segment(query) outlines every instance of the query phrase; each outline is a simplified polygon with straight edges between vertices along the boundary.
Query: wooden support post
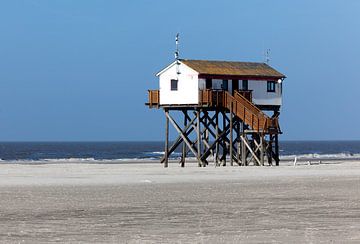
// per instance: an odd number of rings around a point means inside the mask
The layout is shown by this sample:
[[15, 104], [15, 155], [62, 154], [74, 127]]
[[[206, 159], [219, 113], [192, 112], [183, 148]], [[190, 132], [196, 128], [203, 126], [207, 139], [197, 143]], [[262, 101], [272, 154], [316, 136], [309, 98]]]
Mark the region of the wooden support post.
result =
[[[207, 144], [208, 144], [209, 138], [209, 131], [207, 127], [208, 126], [203, 126], [205, 127], [204, 130], [204, 137], [203, 135], [204, 143]], [[208, 124], [208, 116], [207, 112], [204, 112], [204, 117], [205, 115], [203, 123], [206, 125]], [[203, 150], [204, 153], [206, 151], [206, 147], [204, 147]]]
[[260, 135], [260, 140], [259, 138], [260, 142], [260, 165], [263, 166], [264, 166], [264, 135], [260, 134], [259, 137]]
[[219, 136], [219, 113], [217, 109], [215, 112], [216, 126], [215, 127], [216, 132], [216, 136], [215, 141], [216, 139], [215, 152], [215, 164], [216, 166], [219, 165], [219, 144], [218, 140]]
[[[241, 144], [242, 145], [241, 156], [242, 165], [245, 166], [249, 165], [247, 163], [247, 151], [246, 146], [244, 141], [242, 141]], [[244, 126], [244, 122], [242, 122], [242, 136], [245, 140], [246, 136], [244, 129], [245, 128]]]
[[230, 116], [230, 142], [229, 147], [230, 152], [229, 150], [230, 159], [230, 166], [233, 166], [233, 103], [231, 103]]
[[237, 134], [237, 161], [240, 166], [240, 160], [241, 150], [241, 146], [240, 131], [241, 130], [240, 126], [240, 122], [238, 119], [237, 124], [237, 130], [236, 128]]
[[269, 165], [272, 165], [273, 154], [273, 150], [272, 146], [273, 142], [273, 137], [270, 133], [269, 137], [268, 148], [267, 152], [268, 150], [268, 161]]
[[[186, 151], [186, 145], [185, 141], [183, 141], [182, 146], [182, 154], [181, 163], [181, 167], [185, 167]], [[187, 111], [185, 110], [183, 111], [184, 115], [184, 128], [188, 127], [187, 126]]]
[[276, 166], [279, 166], [279, 151], [278, 138], [278, 134], [275, 134], [275, 158]]
[[165, 153], [164, 158], [165, 156], [164, 166], [165, 168], [168, 167], [168, 154], [169, 148], [168, 144], [169, 134], [169, 114], [168, 109], [165, 108], [166, 121], [165, 126]]
[[[226, 166], [226, 162], [227, 150], [226, 140], [224, 138], [223, 143], [223, 153], [222, 158], [223, 162], [223, 166]], [[222, 112], [223, 122], [223, 131], [226, 131], [226, 112], [224, 111]]]
[[197, 126], [197, 152], [198, 166], [200, 167], [202, 166], [201, 157], [201, 141], [200, 124], [200, 111], [199, 108], [196, 112], [197, 120], [196, 124]]

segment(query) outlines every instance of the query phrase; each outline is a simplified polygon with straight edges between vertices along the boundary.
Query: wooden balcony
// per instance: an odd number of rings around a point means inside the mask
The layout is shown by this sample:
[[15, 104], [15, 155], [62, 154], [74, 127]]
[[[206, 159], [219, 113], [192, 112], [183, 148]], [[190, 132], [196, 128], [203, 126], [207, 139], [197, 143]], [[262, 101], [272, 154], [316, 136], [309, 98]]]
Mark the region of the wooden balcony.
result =
[[148, 90], [148, 103], [145, 104], [151, 108], [155, 107], [158, 108], [160, 104], [160, 95], [159, 90]]

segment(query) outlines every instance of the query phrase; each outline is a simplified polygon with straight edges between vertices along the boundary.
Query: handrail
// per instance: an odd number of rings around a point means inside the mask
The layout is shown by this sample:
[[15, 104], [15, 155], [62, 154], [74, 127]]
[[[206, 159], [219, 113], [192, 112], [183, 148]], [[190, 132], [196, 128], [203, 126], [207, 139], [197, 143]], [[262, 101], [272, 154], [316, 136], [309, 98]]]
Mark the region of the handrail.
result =
[[250, 109], [259, 114], [261, 114], [261, 116], [267, 116], [266, 114], [261, 111], [258, 107], [254, 106], [254, 104], [248, 100], [237, 91], [234, 91], [235, 95], [234, 97], [239, 100], [241, 100], [244, 105], [247, 106], [248, 109]]

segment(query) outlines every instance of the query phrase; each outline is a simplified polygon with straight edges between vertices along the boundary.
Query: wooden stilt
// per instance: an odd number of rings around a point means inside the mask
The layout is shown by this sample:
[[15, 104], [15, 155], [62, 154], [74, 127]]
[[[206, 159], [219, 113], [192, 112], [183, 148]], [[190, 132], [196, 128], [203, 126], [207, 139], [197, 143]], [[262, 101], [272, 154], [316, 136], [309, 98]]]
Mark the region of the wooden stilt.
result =
[[[222, 156], [223, 164], [221, 165], [226, 166], [226, 162], [227, 150], [226, 140], [223, 140], [223, 154]], [[226, 112], [223, 111], [222, 113], [223, 121], [223, 131], [226, 131]]]
[[169, 113], [168, 109], [165, 109], [166, 120], [165, 127], [165, 153], [164, 158], [165, 156], [164, 166], [165, 168], [168, 167], [168, 153], [169, 149], [168, 145], [169, 133]]
[[218, 110], [215, 111], [216, 127], [215, 125], [216, 129], [215, 128], [216, 132], [216, 136], [215, 141], [216, 139], [215, 154], [215, 162], [216, 166], [219, 165], [219, 141], [218, 143], [219, 135], [219, 114]]
[[[245, 143], [242, 139], [241, 143], [241, 147], [242, 145], [241, 150], [242, 148], [241, 153], [241, 158], [242, 164], [243, 166], [247, 166], [248, 165], [247, 162], [247, 152]], [[244, 131], [244, 124], [242, 121], [242, 137], [245, 138], [246, 138], [246, 135]]]
[[240, 131], [241, 130], [240, 125], [241, 125], [239, 119], [237, 122], [237, 130], [236, 128], [237, 136], [237, 161], [240, 166], [240, 160], [241, 150], [241, 146]]
[[198, 164], [200, 168], [202, 166], [201, 157], [201, 142], [200, 125], [200, 110], [198, 110], [196, 111], [197, 121], [196, 123], [197, 127], [197, 154]]
[[233, 104], [231, 104], [230, 115], [230, 141], [229, 148], [230, 162], [230, 166], [233, 166]]
[[279, 160], [280, 162], [279, 157], [279, 151], [278, 138], [278, 134], [275, 134], [275, 158], [276, 166], [279, 166]]
[[[204, 131], [204, 135], [203, 137], [205, 145], [207, 142], [208, 144], [209, 130], [207, 128], [207, 126], [205, 126]], [[205, 115], [203, 123], [206, 125], [207, 125], [208, 115], [207, 117], [207, 112], [204, 112]], [[203, 152], [207, 151], [206, 150], [205, 146], [203, 149]]]
[[[186, 144], [184, 141], [182, 144], [182, 152], [181, 167], [185, 167], [186, 153]], [[183, 111], [184, 115], [184, 128], [188, 127], [187, 126], [187, 111], [185, 110]]]
[[260, 165], [263, 166], [264, 166], [264, 135], [260, 135], [260, 156], [259, 154], [260, 158]]
[[269, 135], [268, 150], [267, 148], [268, 154], [268, 161], [269, 165], [272, 165], [273, 153], [273, 144], [272, 146], [273, 142], [273, 136], [271, 135]]

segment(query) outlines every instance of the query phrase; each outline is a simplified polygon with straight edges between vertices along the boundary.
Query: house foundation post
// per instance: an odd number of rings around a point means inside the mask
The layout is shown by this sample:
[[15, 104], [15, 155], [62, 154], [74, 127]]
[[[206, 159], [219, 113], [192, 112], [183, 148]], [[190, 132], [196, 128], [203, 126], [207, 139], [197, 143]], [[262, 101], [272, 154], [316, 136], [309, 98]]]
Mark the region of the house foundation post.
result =
[[[180, 163], [181, 167], [185, 167], [186, 153], [187, 152], [186, 145], [185, 141], [183, 141], [182, 146], [182, 154], [181, 161]], [[188, 127], [187, 126], [187, 110], [183, 110], [184, 116], [184, 128]]]
[[168, 167], [168, 156], [169, 148], [168, 144], [169, 134], [169, 112], [167, 108], [163, 109], [165, 110], [165, 115], [166, 119], [165, 126], [165, 144], [164, 155], [165, 153], [164, 158], [165, 158], [164, 165], [165, 168]]
[[278, 134], [275, 134], [275, 146], [274, 144], [275, 148], [275, 158], [276, 166], [279, 166], [279, 160], [280, 162], [279, 157], [279, 151], [278, 138]]
[[[226, 137], [226, 135], [224, 135], [224, 139], [222, 140], [223, 142], [223, 152], [222, 159], [223, 163], [222, 166], [226, 166], [226, 162], [227, 150]], [[222, 112], [223, 122], [223, 132], [227, 131], [226, 130], [226, 112], [224, 111]]]
[[260, 165], [263, 166], [264, 166], [264, 144], [265, 146], [264, 139], [264, 135], [262, 134], [258, 135], [260, 136], [260, 151], [259, 149], [260, 153], [259, 152], [260, 156]]
[[218, 166], [219, 164], [219, 141], [218, 143], [219, 135], [219, 124], [218, 126], [219, 120], [219, 112], [216, 108], [215, 115], [215, 119], [216, 123], [215, 127], [216, 133], [215, 131], [216, 135], [215, 140], [216, 140], [215, 151], [215, 159], [214, 157], [215, 165]]
[[237, 161], [239, 165], [241, 165], [240, 163], [241, 147], [240, 131], [241, 130], [240, 125], [241, 125], [239, 119], [237, 122], [236, 135], [237, 133]]
[[229, 116], [230, 114], [230, 141], [229, 148], [230, 162], [230, 166], [233, 166], [233, 103], [231, 103], [230, 111]]
[[269, 136], [268, 149], [267, 147], [268, 157], [268, 161], [269, 165], [272, 165], [273, 153], [273, 135], [270, 134]]
[[200, 167], [202, 166], [201, 157], [201, 140], [200, 123], [200, 109], [198, 109], [196, 110], [196, 114], [197, 120], [196, 118], [197, 141], [197, 152], [198, 166]]

